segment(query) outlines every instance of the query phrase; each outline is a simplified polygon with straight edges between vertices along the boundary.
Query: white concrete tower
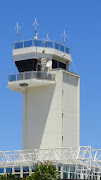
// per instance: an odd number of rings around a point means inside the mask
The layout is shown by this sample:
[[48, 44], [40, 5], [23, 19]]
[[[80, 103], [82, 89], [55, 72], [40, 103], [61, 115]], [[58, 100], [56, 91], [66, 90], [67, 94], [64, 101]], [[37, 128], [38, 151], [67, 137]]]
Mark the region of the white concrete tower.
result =
[[48, 40], [44, 41], [36, 38], [28, 41], [23, 41], [14, 43], [13, 56], [15, 63], [16, 67], [18, 68], [19, 74], [11, 75], [9, 77], [8, 85], [11, 90], [21, 93], [23, 93], [23, 140], [22, 149], [51, 148], [66, 147], [79, 146], [79, 136], [80, 138], [79, 129], [79, 117], [80, 97], [79, 99], [80, 93], [80, 76], [76, 74], [69, 71], [69, 68], [71, 60], [70, 49], [59, 43]]

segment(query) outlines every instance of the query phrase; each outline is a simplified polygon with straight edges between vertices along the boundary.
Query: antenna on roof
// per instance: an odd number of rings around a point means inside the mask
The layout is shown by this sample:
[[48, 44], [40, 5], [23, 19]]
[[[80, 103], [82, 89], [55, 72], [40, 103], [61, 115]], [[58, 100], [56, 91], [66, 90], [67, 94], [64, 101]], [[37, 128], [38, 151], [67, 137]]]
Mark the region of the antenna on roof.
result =
[[65, 43], [65, 38], [67, 37], [68, 38], [65, 32], [65, 31], [64, 29], [64, 33], [60, 36], [63, 37], [63, 46]]
[[39, 27], [39, 25], [36, 20], [36, 19], [35, 17], [35, 22], [33, 23], [33, 27], [35, 24], [35, 35], [34, 39], [35, 39], [39, 38], [36, 36], [38, 35], [37, 30], [37, 24]]
[[50, 40], [48, 35], [47, 33], [47, 38], [46, 36], [45, 40], [48, 41]]
[[17, 26], [14, 28], [17, 29], [18, 41], [19, 43], [19, 31], [21, 28], [18, 24], [18, 23], [17, 21]]

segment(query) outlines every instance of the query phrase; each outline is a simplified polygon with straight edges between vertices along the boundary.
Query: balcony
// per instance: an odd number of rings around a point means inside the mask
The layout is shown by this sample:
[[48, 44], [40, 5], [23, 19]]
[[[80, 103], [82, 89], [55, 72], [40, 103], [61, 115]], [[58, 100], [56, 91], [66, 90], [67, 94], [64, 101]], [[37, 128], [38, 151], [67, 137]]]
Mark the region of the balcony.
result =
[[40, 40], [39, 39], [37, 40], [32, 39], [32, 40], [23, 41], [17, 42], [16, 41], [13, 45], [13, 49], [17, 49], [29, 47], [34, 47], [32, 46], [38, 47], [42, 47], [55, 49], [61, 51], [65, 53], [70, 54], [70, 48], [69, 48], [65, 46], [60, 43], [52, 41], [48, 40], [50, 41]]
[[17, 74], [11, 75], [8, 76], [8, 87], [12, 90], [19, 92], [21, 92], [21, 94], [26, 87], [28, 87], [26, 88], [37, 86], [41, 86], [46, 85], [55, 84], [55, 74], [45, 72], [37, 71], [33, 71], [29, 72], [26, 72]]

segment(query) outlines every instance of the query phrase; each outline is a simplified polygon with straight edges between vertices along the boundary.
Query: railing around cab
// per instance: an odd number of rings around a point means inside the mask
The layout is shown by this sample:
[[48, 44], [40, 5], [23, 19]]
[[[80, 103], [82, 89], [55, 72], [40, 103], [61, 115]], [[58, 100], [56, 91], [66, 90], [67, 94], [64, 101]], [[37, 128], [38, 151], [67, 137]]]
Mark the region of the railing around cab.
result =
[[47, 80], [54, 81], [55, 79], [55, 74], [45, 72], [37, 71], [33, 71], [31, 72], [26, 72], [17, 74], [11, 75], [8, 76], [8, 80], [9, 82], [22, 80], [35, 79]]
[[22, 48], [34, 46], [39, 47], [46, 47], [56, 49], [60, 51], [64, 52], [68, 54], [70, 54], [70, 48], [67, 47], [58, 42], [51, 41], [49, 40], [50, 41], [40, 40], [39, 39], [37, 40], [31, 39], [33, 40], [28, 40], [16, 42], [13, 43], [13, 49], [17, 49]]

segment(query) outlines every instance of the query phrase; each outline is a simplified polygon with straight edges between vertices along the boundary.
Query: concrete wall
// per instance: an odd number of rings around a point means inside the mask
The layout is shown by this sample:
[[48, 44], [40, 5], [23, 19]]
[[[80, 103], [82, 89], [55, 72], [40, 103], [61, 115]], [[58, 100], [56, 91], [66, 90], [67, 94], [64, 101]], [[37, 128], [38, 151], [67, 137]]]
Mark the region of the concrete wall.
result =
[[56, 84], [50, 85], [36, 86], [38, 87], [29, 88], [24, 92], [23, 99], [23, 143], [22, 148], [24, 149], [45, 148], [53, 148], [74, 146], [78, 146], [79, 144], [79, 77], [69, 73], [65, 73], [65, 71], [59, 70], [53, 72], [56, 73]]
[[24, 149], [43, 148], [49, 148], [60, 147], [61, 145], [61, 139], [60, 141], [61, 133], [61, 117], [59, 111], [61, 111], [60, 104], [61, 104], [60, 99], [59, 101], [61, 89], [59, 89], [60, 83], [61, 85], [62, 72], [57, 72], [56, 75], [56, 81], [58, 81], [59, 82], [54, 85], [47, 85], [30, 88], [27, 88], [27, 89], [23, 96], [23, 143], [22, 148]]
[[80, 136], [79, 131], [79, 127], [80, 121], [79, 123], [80, 106], [80, 80], [79, 76], [75, 76], [75, 74], [70, 73], [72, 74], [66, 73], [64, 71], [63, 75], [62, 92], [62, 125], [63, 144], [64, 147], [72, 147], [79, 146]]

